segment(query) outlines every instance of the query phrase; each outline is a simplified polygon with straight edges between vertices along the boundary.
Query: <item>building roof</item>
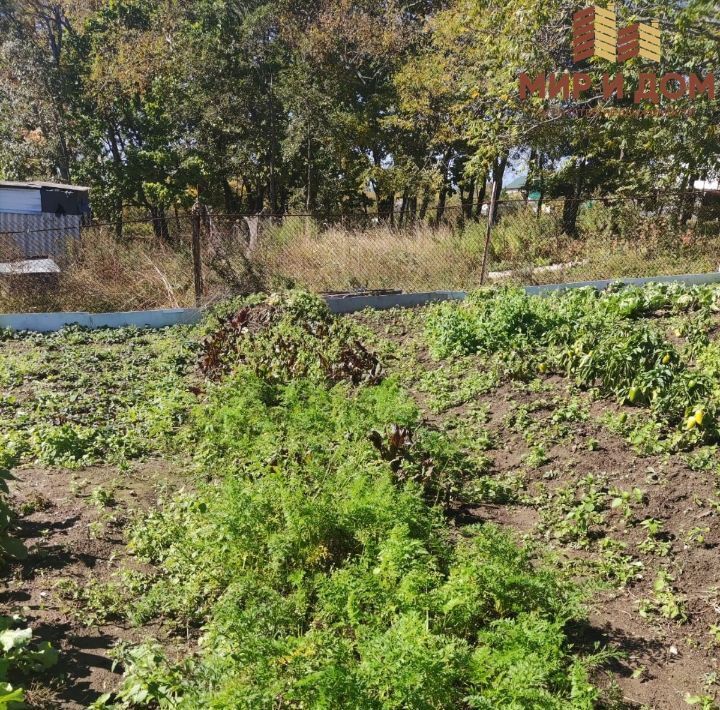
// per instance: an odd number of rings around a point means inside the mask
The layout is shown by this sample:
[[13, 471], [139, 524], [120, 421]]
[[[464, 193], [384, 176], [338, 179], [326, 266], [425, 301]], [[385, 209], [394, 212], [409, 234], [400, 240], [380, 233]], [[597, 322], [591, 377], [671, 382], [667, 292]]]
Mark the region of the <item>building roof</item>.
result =
[[693, 186], [695, 190], [705, 191], [712, 192], [716, 192], [720, 191], [720, 180], [696, 180]]
[[519, 176], [512, 180], [511, 182], [504, 186], [504, 190], [521, 190], [525, 188], [527, 181], [527, 175], [522, 175], [524, 176]]
[[85, 192], [89, 191], [89, 187], [41, 181], [15, 182], [13, 181], [0, 181], [0, 189], [4, 188], [31, 189], [41, 189], [45, 188], [54, 189], [58, 189], [77, 192]]

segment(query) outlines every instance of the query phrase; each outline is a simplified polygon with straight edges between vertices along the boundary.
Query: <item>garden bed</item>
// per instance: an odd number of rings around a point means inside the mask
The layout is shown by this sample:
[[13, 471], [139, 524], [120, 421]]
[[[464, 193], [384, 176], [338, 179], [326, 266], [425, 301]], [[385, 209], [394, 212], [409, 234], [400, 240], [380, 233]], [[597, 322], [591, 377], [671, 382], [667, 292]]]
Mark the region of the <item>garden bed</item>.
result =
[[720, 576], [717, 565], [720, 464], [718, 453], [718, 288], [662, 285], [598, 294], [587, 290], [540, 299], [512, 291], [489, 291], [462, 302], [331, 318], [320, 300], [303, 295], [223, 305], [196, 327], [9, 336], [1, 345], [3, 460], [15, 468], [9, 501], [16, 516], [9, 531], [28, 546], [28, 560], [6, 560], [2, 606], [34, 630], [33, 644], [47, 640], [61, 652], [55, 667], [18, 671], [10, 680], [27, 688], [26, 701], [33, 707], [249, 705], [316, 706], [322, 696], [338, 707], [475, 707], [481, 704], [676, 708], [689, 701], [713, 708], [720, 637]]

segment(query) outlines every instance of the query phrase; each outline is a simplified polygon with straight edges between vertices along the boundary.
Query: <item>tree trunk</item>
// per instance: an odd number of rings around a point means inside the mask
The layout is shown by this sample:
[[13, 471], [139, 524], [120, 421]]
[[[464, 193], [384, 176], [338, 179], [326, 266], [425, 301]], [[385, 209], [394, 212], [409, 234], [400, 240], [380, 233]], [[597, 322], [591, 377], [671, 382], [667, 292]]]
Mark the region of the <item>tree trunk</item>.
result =
[[408, 188], [405, 188], [401, 200], [401, 205], [399, 214], [398, 219], [398, 226], [402, 227], [403, 225], [408, 203]]
[[474, 177], [469, 180], [467, 192], [466, 196], [462, 190], [460, 194], [462, 208], [462, 214], [467, 219], [472, 219], [472, 213], [476, 179]]
[[60, 152], [60, 161], [58, 166], [61, 179], [67, 183], [71, 183], [70, 158], [65, 136], [64, 119], [62, 115], [61, 116], [58, 125]]
[[584, 183], [584, 176], [586, 164], [586, 159], [584, 158], [576, 162], [575, 177], [573, 188], [570, 195], [566, 198], [563, 207], [562, 223], [565, 234], [571, 237], [577, 237], [577, 221]]
[[225, 213], [231, 214], [235, 212], [239, 209], [239, 202], [235, 193], [229, 184], [227, 178], [223, 178], [222, 183]]
[[492, 174], [493, 183], [492, 186], [492, 206], [488, 209], [492, 211], [490, 219], [492, 225], [497, 224], [498, 220], [500, 194], [502, 190], [502, 185], [508, 159], [506, 155], [497, 159], [493, 165]]
[[160, 206], [151, 206], [150, 209], [153, 225], [153, 230], [156, 237], [157, 238], [167, 244], [171, 244], [170, 232], [164, 207]]
[[479, 184], [476, 200], [474, 216], [475, 219], [479, 219], [482, 213], [482, 207], [486, 197], [487, 180], [487, 176], [484, 172], [480, 180], [480, 186]]
[[434, 222], [436, 227], [439, 226], [443, 218], [446, 204], [447, 188], [444, 184], [440, 190], [438, 196], [438, 203], [435, 211], [435, 215]]
[[418, 217], [420, 221], [424, 220], [426, 215], [430, 200], [431, 195], [429, 189], [425, 187], [422, 198]]
[[413, 195], [413, 196], [409, 198], [408, 207], [408, 214], [414, 225], [416, 219], [417, 211], [417, 195]]

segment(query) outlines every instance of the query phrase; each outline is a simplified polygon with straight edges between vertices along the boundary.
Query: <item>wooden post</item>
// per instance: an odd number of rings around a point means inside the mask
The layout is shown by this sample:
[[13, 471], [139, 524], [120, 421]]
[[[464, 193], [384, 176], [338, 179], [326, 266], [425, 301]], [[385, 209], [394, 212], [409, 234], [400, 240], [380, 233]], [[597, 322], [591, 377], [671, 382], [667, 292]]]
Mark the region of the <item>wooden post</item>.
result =
[[496, 202], [498, 191], [496, 178], [492, 184], [486, 231], [480, 280], [480, 285], [484, 284], [486, 272], [488, 255], [496, 206]]
[[191, 211], [192, 233], [192, 241], [191, 246], [192, 250], [194, 281], [195, 304], [198, 308], [201, 304], [203, 289], [201, 249], [201, 212], [202, 208], [198, 200], [196, 201]]

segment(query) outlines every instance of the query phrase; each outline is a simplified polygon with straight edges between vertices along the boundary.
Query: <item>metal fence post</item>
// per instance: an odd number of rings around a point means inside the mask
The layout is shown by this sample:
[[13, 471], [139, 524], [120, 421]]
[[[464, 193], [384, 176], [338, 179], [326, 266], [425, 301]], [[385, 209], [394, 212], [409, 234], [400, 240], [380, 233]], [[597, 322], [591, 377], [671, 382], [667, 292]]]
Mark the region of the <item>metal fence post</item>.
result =
[[202, 265], [201, 254], [201, 204], [196, 200], [191, 211], [192, 233], [192, 251], [194, 282], [195, 302], [196, 308], [201, 305], [203, 290]]
[[492, 184], [490, 201], [488, 211], [488, 215], [481, 271], [480, 280], [480, 285], [484, 284], [486, 273], [488, 255], [491, 237], [494, 218], [497, 196], [498, 193], [496, 181]]

